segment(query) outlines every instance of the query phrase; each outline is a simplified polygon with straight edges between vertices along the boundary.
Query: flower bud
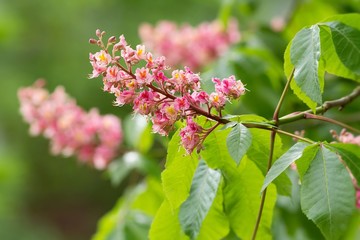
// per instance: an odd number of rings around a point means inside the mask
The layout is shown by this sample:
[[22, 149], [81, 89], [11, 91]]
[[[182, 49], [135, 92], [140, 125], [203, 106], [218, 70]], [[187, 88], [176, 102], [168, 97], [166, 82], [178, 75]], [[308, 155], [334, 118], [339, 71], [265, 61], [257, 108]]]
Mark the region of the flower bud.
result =
[[98, 41], [92, 38], [90, 38], [89, 41], [90, 44], [97, 44]]

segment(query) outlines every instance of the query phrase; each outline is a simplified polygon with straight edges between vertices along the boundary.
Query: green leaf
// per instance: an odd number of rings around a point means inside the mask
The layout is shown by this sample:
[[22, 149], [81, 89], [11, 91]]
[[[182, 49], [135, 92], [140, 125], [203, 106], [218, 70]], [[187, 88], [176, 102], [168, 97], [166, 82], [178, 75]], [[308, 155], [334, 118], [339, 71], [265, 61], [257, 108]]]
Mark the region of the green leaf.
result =
[[217, 169], [222, 169], [230, 167], [232, 168], [236, 168], [236, 164], [229, 154], [228, 149], [226, 145], [226, 140], [229, 133], [231, 129], [219, 130], [217, 128], [207, 136], [203, 144], [204, 148], [200, 153], [200, 154], [210, 168]]
[[233, 127], [226, 140], [228, 150], [230, 155], [237, 164], [238, 165], [246, 153], [249, 148], [251, 144], [252, 138], [250, 131], [243, 125], [240, 122]]
[[151, 178], [149, 176], [146, 180], [146, 189], [142, 193], [138, 195], [131, 205], [131, 209], [136, 209], [140, 210], [144, 213], [145, 213], [149, 216], [155, 216], [155, 215], [162, 203], [164, 199], [164, 197], [162, 187], [159, 179]]
[[351, 27], [340, 22], [335, 21], [326, 24], [330, 27], [333, 43], [337, 54], [344, 65], [356, 74], [360, 74], [360, 30]]
[[151, 225], [149, 233], [149, 239], [152, 240], [164, 239], [179, 240], [184, 240], [189, 239], [181, 230], [181, 229], [178, 217], [179, 210], [178, 208], [174, 210], [171, 206], [168, 200], [165, 199], [158, 211]]
[[[224, 171], [225, 185], [223, 190], [224, 198], [224, 204], [225, 212], [229, 219], [231, 228], [238, 237], [242, 239], [251, 239], [258, 213], [261, 199], [259, 194], [264, 178], [261, 172], [252, 161], [251, 161], [245, 156], [238, 169], [228, 169]], [[267, 190], [267, 195], [260, 224], [257, 235], [257, 239], [272, 239], [271, 229], [273, 214], [276, 198], [276, 188], [271, 184]]]
[[[270, 149], [270, 132], [260, 129], [256, 129], [250, 129], [252, 136], [252, 144], [247, 153], [248, 158], [256, 164], [263, 174], [264, 177], [267, 173], [267, 167]], [[283, 173], [273, 181], [276, 186], [278, 193], [284, 195], [290, 196], [291, 192], [291, 182], [285, 173]], [[275, 139], [274, 155], [272, 159], [278, 159], [282, 154], [282, 143], [281, 138], [277, 135]]]
[[358, 183], [360, 183], [360, 148], [358, 145], [352, 144], [337, 143], [333, 143], [328, 146], [335, 151], [340, 155], [342, 160], [346, 163], [347, 167], [348, 167]]
[[294, 145], [284, 154], [276, 161], [270, 169], [265, 178], [264, 183], [261, 189], [261, 192], [263, 192], [267, 186], [283, 172], [289, 167], [291, 163], [292, 163], [301, 157], [304, 149], [309, 145], [308, 143], [300, 142], [299, 142]]
[[360, 79], [360, 75], [357, 75], [354, 73], [343, 64], [336, 53], [331, 34], [329, 27], [324, 25], [319, 25], [320, 30], [321, 46], [321, 55], [325, 63], [325, 70], [330, 73], [338, 76], [359, 81]]
[[354, 80], [360, 83], [360, 74], [356, 74], [343, 64], [336, 52], [334, 45], [330, 28], [326, 24], [333, 22], [339, 22], [348, 26], [358, 31], [360, 30], [360, 14], [354, 13], [346, 13], [348, 14], [335, 15], [331, 17], [324, 20], [323, 23], [325, 25], [319, 25], [321, 32], [320, 31], [321, 36], [322, 56], [326, 63], [325, 62], [326, 71], [335, 75], [346, 78]]
[[315, 157], [319, 149], [318, 144], [314, 144], [316, 145], [311, 145], [305, 148], [303, 152], [301, 157], [296, 161], [297, 170], [299, 174], [300, 179], [302, 182], [303, 177], [308, 169], [312, 161]]
[[217, 192], [218, 187], [220, 182], [221, 176], [220, 172], [210, 168], [206, 165], [205, 161], [201, 160], [195, 172], [192, 183], [189, 196], [187, 200], [181, 205], [179, 214], [180, 224], [183, 230], [191, 239], [195, 239], [199, 233], [202, 224], [213, 202]]
[[192, 155], [188, 155], [180, 144], [180, 139], [179, 130], [173, 136], [171, 140], [168, 145], [168, 152], [166, 160], [165, 169], [161, 175], [165, 196], [169, 201], [169, 203], [173, 209], [178, 208], [186, 199], [188, 197], [192, 180], [198, 162], [196, 153], [192, 153]]
[[224, 237], [229, 233], [230, 228], [228, 219], [224, 212], [223, 199], [223, 192], [222, 190], [223, 182], [222, 180], [218, 189], [217, 194], [209, 211], [202, 224], [198, 238], [202, 240], [223, 239], [228, 239]]
[[[139, 206], [134, 204], [144, 193], [153, 191], [152, 187], [158, 188], [159, 184], [158, 180], [148, 178], [146, 182], [148, 184], [140, 183], [133, 188], [127, 189], [123, 196], [119, 199], [114, 208], [99, 220], [97, 232], [95, 234], [92, 238], [94, 240], [98, 240], [107, 239], [111, 240], [122, 239], [145, 239], [149, 230], [152, 218], [152, 214], [148, 214], [148, 206]], [[156, 207], [159, 207], [162, 201], [160, 192], [160, 197], [149, 199], [148, 204], [151, 204]], [[159, 194], [157, 193], [153, 192], [153, 196]]]
[[301, 204], [302, 210], [308, 218], [314, 222], [320, 229], [324, 236], [328, 239], [339, 239], [344, 233], [347, 228], [350, 218], [355, 208], [355, 191], [350, 177], [345, 167], [339, 160], [338, 155], [321, 145], [320, 144], [319, 150], [311, 163], [309, 168], [303, 178], [301, 189]]
[[[290, 49], [290, 61], [295, 66], [294, 77], [294, 81], [291, 82], [291, 87], [296, 95], [314, 111], [317, 105], [318, 104], [322, 104], [322, 94], [324, 86], [324, 64], [320, 56], [321, 55], [319, 27], [314, 25], [309, 28], [305, 28], [298, 32], [292, 41]], [[284, 61], [289, 61], [286, 57]]]

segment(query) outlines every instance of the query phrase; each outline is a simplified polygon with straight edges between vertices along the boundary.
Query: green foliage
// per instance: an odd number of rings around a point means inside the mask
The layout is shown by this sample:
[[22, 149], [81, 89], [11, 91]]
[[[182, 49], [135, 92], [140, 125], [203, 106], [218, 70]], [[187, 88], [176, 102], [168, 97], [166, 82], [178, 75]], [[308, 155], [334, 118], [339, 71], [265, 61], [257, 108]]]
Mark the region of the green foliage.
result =
[[324, 68], [320, 53], [320, 31], [318, 25], [313, 25], [312, 27], [304, 29], [297, 33], [291, 44], [290, 53], [290, 60], [294, 67], [294, 81], [291, 82], [291, 87], [300, 99], [304, 101], [313, 111], [317, 104], [321, 104], [322, 100], [321, 96], [323, 91], [324, 83]]
[[204, 148], [201, 152], [202, 157], [210, 168], [223, 170], [227, 168], [231, 168], [236, 166], [235, 162], [230, 155], [227, 147], [226, 140], [231, 129], [219, 130], [218, 128], [208, 135], [203, 144]]
[[321, 24], [317, 24], [302, 29], [289, 44], [284, 55], [285, 61], [284, 66], [287, 77], [296, 80], [291, 82], [291, 86], [295, 94], [303, 101], [314, 111], [317, 105], [322, 103], [322, 94], [324, 87], [324, 78], [325, 70], [333, 74], [355, 80], [358, 80], [360, 60], [360, 28], [359, 24], [360, 14], [352, 14], [348, 16], [340, 15], [326, 20], [326, 27]]
[[[259, 195], [262, 183], [264, 178], [261, 172], [254, 163], [245, 157], [238, 168], [229, 169], [223, 173], [225, 181], [224, 192], [224, 208], [230, 222], [230, 227], [236, 234], [236, 235], [242, 239], [251, 239], [254, 225], [257, 216], [260, 203], [260, 195]], [[276, 190], [274, 186], [270, 185], [267, 191], [267, 196], [258, 233], [258, 239], [271, 239], [271, 231], [270, 231], [272, 223], [273, 210], [276, 198]]]
[[170, 205], [172, 209], [177, 209], [182, 203], [188, 197], [191, 185], [192, 179], [196, 169], [198, 162], [197, 155], [194, 153], [191, 155], [186, 154], [185, 149], [180, 146], [180, 141], [179, 130], [173, 136], [168, 146], [168, 152], [166, 160], [165, 169], [161, 174], [162, 182], [163, 187], [166, 199], [168, 200]]
[[118, 201], [115, 207], [108, 213], [100, 219], [98, 226], [98, 230], [92, 239], [94, 240], [111, 239], [139, 239], [137, 240], [145, 239], [149, 231], [153, 216], [157, 211], [163, 199], [163, 197], [159, 181], [154, 179], [149, 178], [146, 182], [138, 185], [134, 188], [127, 191]]
[[360, 183], [360, 155], [359, 146], [353, 144], [333, 143], [328, 146], [329, 147], [334, 151], [338, 153], [341, 157], [341, 158], [345, 163], [358, 183]]
[[309, 144], [303, 142], [299, 142], [294, 145], [284, 154], [273, 164], [271, 168], [266, 175], [264, 183], [262, 187], [261, 192], [263, 192], [271, 182], [275, 179], [290, 166], [291, 162], [292, 163], [301, 157], [303, 153], [303, 151]]
[[310, 164], [315, 157], [319, 149], [318, 144], [313, 144], [315, 145], [311, 145], [305, 148], [302, 154], [302, 155], [296, 162], [297, 169], [299, 174], [300, 180], [302, 180], [310, 165]]
[[327, 239], [339, 239], [345, 232], [350, 218], [353, 213], [354, 209], [355, 194], [351, 179], [345, 167], [339, 160], [337, 154], [331, 151], [322, 145], [319, 145], [319, 149], [311, 163], [303, 178], [301, 189], [301, 206], [304, 213], [310, 219], [318, 226]]
[[[327, 24], [331, 30], [332, 38], [335, 48], [337, 54], [344, 65], [356, 74], [360, 74], [360, 31], [356, 29], [346, 25], [340, 22], [332, 22]], [[360, 19], [360, 16], [357, 18]]]
[[221, 173], [208, 167], [204, 161], [200, 159], [198, 166], [196, 170], [193, 178], [189, 196], [185, 202], [181, 205], [179, 215], [180, 223], [184, 232], [192, 239], [195, 239], [198, 235], [203, 221], [208, 213], [210, 208], [213, 203], [215, 197], [220, 183], [221, 177]]
[[[270, 149], [270, 132], [264, 130], [258, 129], [251, 129], [250, 131], [253, 137], [252, 145], [248, 151], [247, 155], [251, 161], [253, 161], [261, 171], [265, 177], [267, 173], [267, 165], [269, 157]], [[281, 173], [279, 177], [274, 180], [274, 184], [276, 185], [278, 193], [282, 195], [290, 195], [291, 189], [291, 183], [285, 173]], [[280, 137], [276, 135], [274, 151], [274, 155], [273, 159], [277, 159], [281, 156], [282, 152], [282, 142]]]
[[231, 156], [238, 166], [241, 160], [244, 156], [249, 148], [250, 147], [252, 138], [250, 132], [245, 126], [240, 123], [234, 125], [226, 140], [228, 151]]

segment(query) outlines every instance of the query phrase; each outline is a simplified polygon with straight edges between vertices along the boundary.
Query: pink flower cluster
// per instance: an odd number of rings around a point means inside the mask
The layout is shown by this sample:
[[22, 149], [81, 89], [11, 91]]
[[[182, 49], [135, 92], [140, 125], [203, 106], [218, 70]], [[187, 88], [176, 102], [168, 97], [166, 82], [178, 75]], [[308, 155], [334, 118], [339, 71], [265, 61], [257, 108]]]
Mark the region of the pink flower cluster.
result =
[[[355, 144], [360, 146], [360, 134], [359, 136], [355, 136], [352, 134], [346, 131], [346, 129], [342, 129], [339, 136], [335, 131], [331, 131], [333, 135], [333, 137], [339, 141], [339, 142], [346, 143]], [[356, 205], [360, 210], [360, 187], [359, 187], [357, 182], [353, 176], [351, 176], [353, 180], [354, 185], [356, 190]]]
[[205, 22], [196, 27], [193, 27], [187, 24], [178, 27], [175, 23], [168, 21], [161, 21], [156, 26], [152, 26], [149, 24], [142, 24], [139, 29], [139, 34], [144, 44], [156, 54], [166, 56], [168, 64], [172, 66], [188, 66], [194, 69], [199, 69], [215, 59], [225, 52], [231, 44], [237, 43], [240, 39], [240, 35], [236, 21], [234, 20], [228, 22], [226, 30], [220, 21]]
[[[214, 78], [215, 91], [209, 94], [201, 89], [200, 82], [200, 76], [187, 67], [171, 71], [166, 65], [164, 56], [154, 58], [152, 53], [145, 51], [144, 45], [137, 45], [135, 49], [131, 48], [127, 43], [122, 34], [117, 42], [115, 37], [110, 37], [107, 41], [105, 45], [102, 39], [105, 33], [97, 29], [96, 33], [98, 40], [90, 39], [90, 43], [96, 44], [101, 47], [100, 51], [94, 54], [90, 54], [90, 62], [93, 67], [93, 73], [88, 77], [93, 78], [103, 75], [104, 91], [110, 92], [116, 96], [115, 105], [121, 106], [125, 104], [132, 104], [134, 112], [142, 115], [146, 115], [153, 123], [153, 131], [162, 135], [167, 135], [173, 128], [175, 122], [179, 120], [185, 120], [186, 127], [182, 129], [180, 133], [183, 145], [189, 154], [196, 148], [200, 148], [203, 140], [210, 130], [204, 129], [197, 124], [195, 120], [197, 115], [202, 115], [219, 123], [225, 123], [221, 116], [221, 112], [227, 100], [236, 99], [245, 93], [246, 89], [240, 80], [236, 80], [234, 76], [223, 79]], [[134, 64], [143, 63], [140, 67], [134, 68]], [[112, 49], [108, 50], [111, 45]]]
[[49, 93], [44, 87], [45, 82], [39, 79], [33, 86], [22, 88], [18, 91], [18, 95], [20, 102], [20, 111], [25, 121], [30, 124], [30, 134], [37, 135], [43, 134], [46, 138], [50, 139], [51, 145], [51, 152], [56, 155], [60, 154], [67, 156], [75, 155], [83, 162], [89, 163], [98, 169], [104, 169], [112, 159], [116, 157], [118, 148], [122, 140], [122, 133], [120, 120], [115, 115], [107, 115], [101, 116], [95, 108], [87, 112], [77, 106], [75, 101], [68, 96], [62, 87], [57, 87], [53, 93]]

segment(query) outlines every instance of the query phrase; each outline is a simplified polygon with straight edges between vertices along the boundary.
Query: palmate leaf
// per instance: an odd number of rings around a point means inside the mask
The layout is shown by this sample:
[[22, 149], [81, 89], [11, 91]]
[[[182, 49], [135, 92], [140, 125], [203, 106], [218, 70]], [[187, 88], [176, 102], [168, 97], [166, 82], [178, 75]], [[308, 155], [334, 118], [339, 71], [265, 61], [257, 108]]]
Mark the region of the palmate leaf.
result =
[[293, 65], [294, 71], [293, 80], [290, 85], [296, 95], [314, 111], [317, 105], [318, 104], [322, 104], [322, 94], [324, 86], [324, 64], [320, 56], [321, 52], [320, 41], [320, 31], [318, 25], [314, 25], [308, 28], [305, 28], [298, 32], [289, 45], [285, 55], [285, 72], [288, 78], [290, 78], [291, 73], [288, 69]]
[[221, 177], [221, 173], [208, 167], [205, 162], [206, 161], [201, 160], [196, 170], [195, 174], [193, 178], [189, 196], [185, 202], [181, 205], [179, 214], [180, 224], [183, 230], [191, 239], [195, 239], [199, 233], [202, 224], [209, 210], [212, 205], [218, 189], [220, 183]]
[[355, 208], [355, 191], [350, 177], [344, 165], [340, 162], [337, 154], [324, 147], [323, 145], [319, 145], [319, 149], [311, 163], [302, 180], [301, 193], [301, 207], [306, 216], [316, 224], [327, 239], [339, 239], [344, 233], [347, 227], [350, 218]]
[[292, 163], [301, 157], [304, 149], [309, 145], [308, 143], [300, 142], [299, 142], [294, 145], [284, 154], [276, 161], [270, 169], [265, 178], [264, 183], [261, 189], [261, 192], [263, 192], [267, 186], [283, 172], [289, 167], [291, 163]]
[[252, 138], [250, 131], [243, 125], [239, 123], [234, 126], [233, 127], [226, 140], [227, 147], [230, 155], [237, 164], [238, 165], [246, 153], [249, 148], [251, 144]]

